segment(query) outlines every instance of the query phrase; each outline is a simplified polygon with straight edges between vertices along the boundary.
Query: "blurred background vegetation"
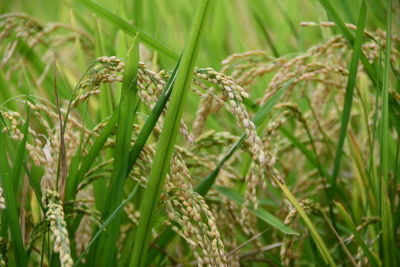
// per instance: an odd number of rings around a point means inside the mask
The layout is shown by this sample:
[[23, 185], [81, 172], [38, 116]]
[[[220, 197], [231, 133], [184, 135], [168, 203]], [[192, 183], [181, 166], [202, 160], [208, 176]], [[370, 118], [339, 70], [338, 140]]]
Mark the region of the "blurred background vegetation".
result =
[[[325, 21], [329, 20], [324, 10], [317, 0], [306, 1], [302, 0], [251, 0], [247, 1], [239, 0], [213, 0], [210, 17], [206, 33], [207, 37], [203, 39], [198, 62], [200, 66], [218, 68], [222, 60], [232, 53], [242, 52], [250, 50], [265, 50], [275, 57], [292, 53], [302, 52], [306, 49], [334, 33], [338, 33], [337, 29], [305, 28], [300, 27], [300, 21]], [[176, 52], [181, 51], [188, 34], [197, 1], [179, 0], [152, 0], [140, 1], [102, 0], [96, 2], [129, 22], [133, 23], [165, 44]], [[88, 9], [76, 1], [34, 0], [30, 1], [20, 0], [3, 0], [0, 9], [0, 13], [15, 12], [25, 12], [43, 22], [60, 22], [71, 23], [71, 10], [73, 10], [75, 24], [94, 36], [94, 24], [96, 19]], [[107, 55], [116, 55], [122, 57], [126, 56], [126, 44], [121, 44], [122, 40], [121, 33], [108, 23], [100, 20]], [[367, 29], [372, 31], [378, 28], [384, 29], [386, 21], [386, 0], [368, 0]], [[347, 22], [355, 24], [361, 2], [361, 0], [333, 0], [332, 2], [340, 11], [342, 16]], [[398, 29], [399, 19], [394, 19], [394, 32]], [[169, 67], [173, 66], [174, 62], [163, 62]]]

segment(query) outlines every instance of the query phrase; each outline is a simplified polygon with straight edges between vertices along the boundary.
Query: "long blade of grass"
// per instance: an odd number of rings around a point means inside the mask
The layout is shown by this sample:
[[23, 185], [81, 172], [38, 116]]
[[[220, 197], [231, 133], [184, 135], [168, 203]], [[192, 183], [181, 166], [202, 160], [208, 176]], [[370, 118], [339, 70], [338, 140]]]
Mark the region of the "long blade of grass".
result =
[[[113, 105], [114, 104], [112, 100], [113, 98], [111, 87], [110, 85], [101, 85], [100, 91], [103, 92], [99, 95], [100, 99], [101, 107], [99, 110], [99, 114], [101, 119], [104, 119], [113, 113]], [[94, 19], [95, 45], [95, 53], [97, 57], [101, 56], [106, 55], [102, 38], [100, 31], [100, 26], [99, 19], [95, 16], [94, 15]]]
[[391, 67], [391, 27], [392, 5], [392, 0], [388, 0], [388, 13], [386, 31], [386, 39], [385, 56], [382, 86], [382, 108], [381, 141], [380, 139], [381, 147], [381, 164], [382, 172], [380, 186], [380, 191], [382, 226], [383, 257], [385, 266], [397, 266], [394, 248], [396, 247], [394, 239], [395, 233], [393, 226], [393, 222], [391, 206], [388, 190], [389, 182], [389, 139], [391, 138], [389, 132], [389, 75]]
[[139, 99], [137, 93], [137, 80], [139, 53], [139, 44], [137, 36], [133, 42], [132, 46], [128, 52], [126, 67], [124, 74], [122, 89], [121, 104], [116, 132], [116, 142], [114, 156], [114, 165], [113, 172], [110, 184], [111, 190], [105, 205], [104, 212], [106, 213], [109, 208], [107, 202], [115, 198], [122, 189], [124, 175], [128, 167], [129, 150], [131, 139], [133, 128], [132, 127]]
[[[133, 128], [133, 123], [139, 100], [137, 93], [137, 79], [139, 55], [139, 41], [137, 36], [136, 36], [131, 47], [128, 52], [122, 87], [121, 104], [116, 132], [116, 141], [114, 153], [114, 163], [112, 175], [103, 207], [103, 217], [108, 217], [111, 210], [113, 210], [123, 197], [123, 189], [125, 182], [125, 177], [128, 167], [129, 150]], [[99, 245], [99, 248], [103, 250], [101, 262], [106, 266], [112, 266], [116, 250], [115, 244], [118, 238], [120, 220], [114, 220], [109, 228], [105, 237]], [[110, 250], [110, 244], [112, 247]]]
[[179, 57], [176, 53], [167, 47], [159, 41], [150, 35], [144, 32], [139, 28], [134, 25], [129, 23], [110, 11], [104, 8], [96, 2], [89, 0], [75, 0], [86, 7], [100, 17], [108, 21], [118, 28], [122, 30], [129, 35], [134, 36], [139, 33], [139, 38], [145, 43], [156, 50], [164, 54], [173, 60], [177, 60]]
[[362, 52], [362, 41], [364, 28], [366, 20], [366, 4], [363, 0], [360, 10], [358, 21], [356, 36], [353, 48], [352, 58], [350, 63], [348, 80], [346, 87], [345, 100], [341, 120], [341, 125], [337, 147], [332, 175], [331, 180], [331, 186], [330, 193], [331, 199], [335, 193], [336, 187], [336, 181], [339, 174], [340, 167], [343, 154], [343, 149], [345, 138], [347, 134], [348, 124], [350, 119], [350, 115], [352, 106], [354, 90], [356, 85], [358, 68], [359, 59]]
[[[5, 200], [6, 206], [6, 212], [8, 220], [8, 225], [10, 230], [13, 249], [15, 250], [14, 254], [16, 262], [18, 266], [27, 266], [27, 256], [25, 248], [23, 242], [21, 231], [19, 223], [19, 218], [17, 204], [19, 202], [16, 197], [16, 193], [14, 189], [13, 178], [12, 174], [19, 174], [15, 171], [11, 171], [7, 161], [8, 161], [6, 142], [6, 137], [4, 133], [0, 131], [0, 178], [3, 188], [3, 192]], [[27, 119], [24, 125], [24, 138], [26, 143], [26, 137], [28, 133], [29, 119]], [[18, 152], [16, 160], [20, 160], [24, 157], [19, 158], [19, 154]]]
[[170, 166], [170, 162], [178, 133], [179, 123], [182, 116], [185, 103], [192, 78], [195, 61], [197, 57], [199, 45], [199, 40], [204, 30], [205, 22], [209, 8], [210, 0], [202, 0], [199, 3], [189, 37], [188, 41], [182, 55], [182, 60], [178, 70], [173, 92], [172, 92], [170, 105], [167, 112], [164, 125], [160, 137], [149, 177], [149, 181], [143, 196], [140, 207], [140, 213], [141, 215], [138, 226], [132, 256], [130, 263], [130, 267], [141, 267], [145, 265], [146, 261], [147, 249], [153, 223], [155, 210], [163, 187], [165, 178]]

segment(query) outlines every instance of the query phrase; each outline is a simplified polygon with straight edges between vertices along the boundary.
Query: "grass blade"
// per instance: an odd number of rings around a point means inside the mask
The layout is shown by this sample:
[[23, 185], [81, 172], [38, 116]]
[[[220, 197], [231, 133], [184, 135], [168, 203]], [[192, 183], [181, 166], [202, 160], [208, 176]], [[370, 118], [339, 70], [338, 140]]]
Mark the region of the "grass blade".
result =
[[336, 152], [331, 182], [330, 196], [332, 197], [335, 193], [336, 187], [336, 181], [339, 174], [340, 166], [343, 153], [343, 149], [345, 138], [347, 134], [348, 124], [350, 119], [350, 115], [352, 106], [354, 90], [355, 89], [358, 69], [358, 64], [362, 50], [362, 41], [364, 28], [366, 20], [366, 4], [364, 0], [361, 7], [358, 20], [358, 24], [356, 36], [353, 48], [353, 52], [352, 57], [350, 64], [349, 70], [349, 74], [346, 88], [345, 99], [341, 120], [341, 125], [337, 147]]
[[[14, 168], [11, 173], [11, 171], [7, 161], [8, 160], [6, 144], [6, 137], [4, 133], [0, 130], [0, 180], [2, 184], [3, 188], [3, 192], [5, 200], [6, 206], [6, 212], [8, 220], [8, 225], [10, 230], [13, 249], [15, 250], [14, 257], [15, 255], [15, 260], [18, 266], [27, 266], [27, 256], [22, 237], [19, 222], [19, 218], [17, 204], [19, 201], [16, 197], [16, 192], [15, 192], [13, 183], [14, 176], [20, 174], [14, 169], [22, 167], [20, 165], [18, 166], [14, 165]], [[26, 142], [28, 132], [29, 122], [29, 116], [24, 125], [24, 138], [22, 142]], [[17, 152], [17, 156], [14, 162], [21, 161], [23, 160], [24, 150], [21, 154]]]
[[[99, 110], [99, 114], [101, 119], [104, 119], [112, 114], [113, 110], [113, 97], [111, 87], [110, 85], [101, 85], [101, 87], [100, 91], [102, 92], [99, 97], [100, 97], [101, 108]], [[95, 53], [97, 57], [101, 56], [106, 55], [102, 38], [100, 31], [100, 26], [99, 19], [95, 16], [94, 15], [95, 37]]]
[[178, 132], [179, 123], [181, 118], [189, 87], [191, 83], [195, 61], [197, 56], [200, 38], [204, 29], [205, 22], [209, 8], [210, 1], [206, 0], [202, 0], [199, 4], [186, 47], [182, 55], [182, 60], [178, 70], [173, 92], [172, 92], [170, 105], [166, 115], [165, 122], [159, 141], [149, 177], [149, 181], [143, 196], [146, 198], [141, 200], [140, 211], [141, 215], [138, 226], [132, 256], [130, 263], [130, 267], [141, 267], [145, 265], [147, 252], [147, 248], [153, 223], [155, 210], [163, 187], [165, 177], [168, 171]]
[[89, 0], [75, 0], [86, 7], [100, 17], [108, 21], [126, 33], [132, 36], [138, 35], [141, 40], [148, 45], [158, 51], [164, 54], [173, 60], [177, 60], [179, 56], [174, 52], [167, 47], [156, 39], [150, 35], [144, 32], [136, 26], [129, 23], [110, 11], [104, 8], [97, 3], [93, 1]]
[[381, 204], [380, 202], [382, 222], [382, 241], [384, 266], [397, 266], [396, 262], [395, 251], [393, 248], [397, 248], [394, 240], [395, 232], [393, 228], [393, 222], [391, 205], [388, 190], [390, 181], [389, 180], [389, 141], [390, 137], [389, 128], [389, 75], [391, 67], [391, 27], [392, 5], [392, 0], [388, 1], [388, 2], [388, 13], [386, 31], [386, 39], [385, 56], [382, 86], [382, 118], [381, 141], [380, 139], [381, 147], [381, 164], [382, 172], [380, 186], [380, 196]]
[[[129, 150], [133, 128], [133, 123], [139, 100], [137, 93], [137, 79], [139, 55], [139, 43], [138, 37], [134, 37], [133, 44], [128, 52], [122, 87], [121, 104], [116, 132], [116, 141], [114, 155], [114, 163], [112, 175], [108, 189], [108, 193], [103, 206], [103, 217], [105, 218], [109, 216], [111, 210], [115, 209], [117, 205], [123, 197], [123, 189], [125, 182], [125, 174], [127, 173], [128, 165]], [[118, 238], [120, 220], [114, 220], [109, 228], [105, 237], [99, 245], [99, 248], [103, 250], [101, 262], [107, 266], [112, 266], [116, 250], [108, 247], [109, 246], [116, 248], [114, 245]]]

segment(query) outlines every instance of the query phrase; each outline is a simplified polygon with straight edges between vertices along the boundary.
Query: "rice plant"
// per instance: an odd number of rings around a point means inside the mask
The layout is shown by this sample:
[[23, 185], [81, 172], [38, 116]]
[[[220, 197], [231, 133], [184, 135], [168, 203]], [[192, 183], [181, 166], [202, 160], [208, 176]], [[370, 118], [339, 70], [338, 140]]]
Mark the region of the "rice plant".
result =
[[249, 1], [202, 0], [198, 1], [172, 0], [125, 1], [97, 0], [38, 1], [4, 0], [0, 9], [0, 266], [292, 266], [398, 266], [400, 262], [400, 41], [400, 2], [391, 0]]

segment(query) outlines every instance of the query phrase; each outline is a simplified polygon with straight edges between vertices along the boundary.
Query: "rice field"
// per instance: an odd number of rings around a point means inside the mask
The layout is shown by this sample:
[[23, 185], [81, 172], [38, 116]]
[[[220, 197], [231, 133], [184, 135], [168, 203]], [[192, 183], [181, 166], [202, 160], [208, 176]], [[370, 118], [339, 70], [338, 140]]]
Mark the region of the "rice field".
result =
[[271, 0], [267, 1], [247, 0], [146, 0], [64, 0], [1, 0], [0, 12], [0, 266], [133, 266], [230, 266], [234, 267], [283, 266], [400, 266], [400, 2], [395, 0]]

